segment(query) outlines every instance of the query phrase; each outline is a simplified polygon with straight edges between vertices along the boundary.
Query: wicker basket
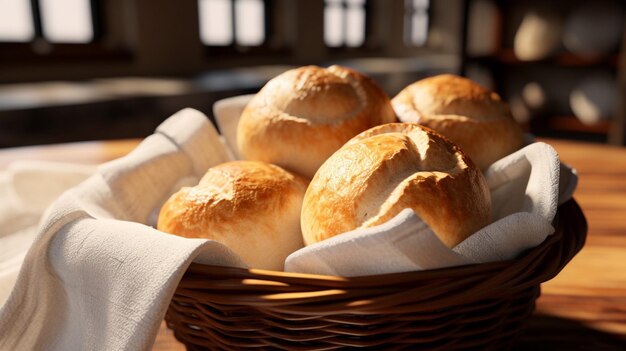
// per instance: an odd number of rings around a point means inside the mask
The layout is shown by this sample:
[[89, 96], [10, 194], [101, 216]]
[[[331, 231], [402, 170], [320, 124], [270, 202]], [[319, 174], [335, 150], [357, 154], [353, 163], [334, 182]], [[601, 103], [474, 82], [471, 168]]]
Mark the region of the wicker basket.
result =
[[239, 350], [253, 348], [284, 350], [331, 350], [349, 347], [396, 350], [405, 349], [451, 350], [490, 349], [500, 350], [509, 347], [534, 309], [540, 290], [539, 284], [554, 277], [583, 246], [588, 225], [576, 201], [571, 200], [559, 207], [556, 233], [517, 260], [435, 270], [349, 278], [211, 266], [192, 264], [182, 279], [167, 312], [166, 321], [178, 340], [184, 343], [188, 350]]

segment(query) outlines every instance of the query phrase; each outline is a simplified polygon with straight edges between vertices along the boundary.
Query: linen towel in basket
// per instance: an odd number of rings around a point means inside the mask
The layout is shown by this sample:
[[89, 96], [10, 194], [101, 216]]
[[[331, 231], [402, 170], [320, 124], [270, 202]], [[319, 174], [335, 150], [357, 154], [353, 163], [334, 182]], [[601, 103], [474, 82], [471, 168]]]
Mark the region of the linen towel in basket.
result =
[[[94, 174], [82, 183], [61, 195], [44, 214], [32, 244], [24, 259], [19, 275], [10, 295], [0, 309], [0, 350], [44, 349], [57, 350], [80, 349], [142, 350], [150, 348], [178, 282], [191, 262], [239, 267], [245, 266], [239, 257], [217, 242], [199, 239], [186, 239], [162, 233], [149, 226], [154, 223], [156, 212], [165, 199], [182, 185], [195, 183], [209, 167], [231, 159], [234, 153], [229, 152], [206, 117], [195, 110], [186, 109], [168, 119], [130, 155], [98, 167]], [[418, 269], [450, 265], [446, 258], [450, 255], [475, 262], [481, 253], [472, 252], [473, 245], [460, 246], [440, 257], [432, 257], [409, 268], [398, 255], [400, 264], [389, 270]], [[524, 204], [553, 214], [557, 203], [558, 175], [558, 158], [552, 154], [549, 183], [551, 200], [538, 208], [534, 202]], [[393, 225], [414, 225], [424, 237], [431, 234], [413, 214], [405, 212], [380, 228], [372, 228], [382, 235], [393, 235]], [[530, 156], [524, 151], [515, 157], [530, 180], [536, 173], [536, 165], [527, 161]], [[324, 248], [312, 248], [291, 262], [324, 255]], [[492, 230], [472, 240], [497, 242]], [[515, 186], [520, 195], [527, 195], [528, 187], [521, 183]], [[349, 269], [333, 267], [334, 271], [348, 274], [360, 274]], [[317, 267], [311, 262], [312, 270], [324, 272], [325, 267]], [[550, 228], [544, 227], [540, 236], [547, 236]], [[507, 182], [501, 183], [494, 177], [497, 187], [506, 186]], [[303, 270], [310, 269], [306, 262], [299, 265]], [[539, 146], [545, 152], [552, 153], [551, 148]], [[509, 253], [502, 256], [491, 256], [488, 260], [506, 257]], [[11, 186], [11, 179], [5, 177], [5, 185]], [[370, 231], [363, 240], [375, 237]], [[339, 240], [332, 245], [347, 245]], [[334, 246], [327, 249], [330, 258]], [[502, 173], [496, 167], [493, 175]]]

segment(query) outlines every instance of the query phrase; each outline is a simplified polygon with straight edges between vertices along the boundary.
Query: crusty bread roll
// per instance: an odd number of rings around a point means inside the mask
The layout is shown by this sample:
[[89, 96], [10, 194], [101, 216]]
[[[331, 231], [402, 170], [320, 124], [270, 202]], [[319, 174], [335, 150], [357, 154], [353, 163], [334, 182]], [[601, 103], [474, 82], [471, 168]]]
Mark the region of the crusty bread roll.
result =
[[238, 147], [244, 159], [265, 161], [298, 173], [310, 179], [323, 162], [353, 136], [373, 126], [393, 122], [396, 118], [388, 97], [373, 80], [354, 71], [340, 66], [332, 66], [326, 69], [314, 66], [307, 66], [287, 71], [269, 81], [249, 103], [242, 114], [238, 125], [237, 136]]
[[304, 243], [308, 245], [357, 228], [369, 227], [384, 223], [406, 208], [410, 208], [429, 225], [445, 245], [452, 248], [473, 233], [488, 224], [490, 220], [490, 194], [483, 175], [461, 149], [436, 132], [416, 124], [402, 123], [394, 123], [375, 127], [356, 136], [330, 157], [320, 168], [310, 183], [304, 198], [301, 221]]
[[392, 99], [392, 104], [400, 120], [404, 122], [414, 122], [428, 127], [444, 135], [462, 148], [483, 171], [495, 161], [517, 150], [522, 146], [523, 137], [521, 129], [513, 119], [507, 104], [495, 93], [491, 92], [472, 81], [462, 77], [446, 74], [423, 79], [408, 86]]
[[292, 174], [275, 165], [254, 161], [233, 161], [211, 168], [196, 187], [185, 187], [170, 197], [162, 207], [159, 215], [157, 228], [162, 231], [189, 238], [208, 238], [223, 243], [239, 255], [250, 267], [274, 270], [283, 270], [284, 260], [289, 254], [303, 246], [300, 224], [300, 214], [302, 201], [308, 182], [302, 178]]

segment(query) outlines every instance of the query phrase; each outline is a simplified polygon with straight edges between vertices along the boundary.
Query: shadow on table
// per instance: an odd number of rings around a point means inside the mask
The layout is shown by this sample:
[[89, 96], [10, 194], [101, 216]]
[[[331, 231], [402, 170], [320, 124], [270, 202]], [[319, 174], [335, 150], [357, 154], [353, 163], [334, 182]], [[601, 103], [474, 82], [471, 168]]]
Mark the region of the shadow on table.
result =
[[562, 350], [621, 351], [626, 350], [626, 338], [593, 329], [586, 326], [578, 322], [567, 319], [543, 315], [534, 315], [530, 320], [524, 332], [520, 337], [513, 351], [525, 351], [530, 350], [534, 351], [545, 350]]
[[[540, 351], [545, 350], [556, 351], [562, 350], [615, 351], [621, 351], [626, 350], [626, 338], [621, 338], [615, 335], [598, 331], [571, 320], [542, 315], [534, 315], [530, 320], [525, 331], [516, 342], [516, 346], [511, 351]], [[174, 338], [173, 332], [162, 323], [152, 351], [184, 351], [185, 347]]]

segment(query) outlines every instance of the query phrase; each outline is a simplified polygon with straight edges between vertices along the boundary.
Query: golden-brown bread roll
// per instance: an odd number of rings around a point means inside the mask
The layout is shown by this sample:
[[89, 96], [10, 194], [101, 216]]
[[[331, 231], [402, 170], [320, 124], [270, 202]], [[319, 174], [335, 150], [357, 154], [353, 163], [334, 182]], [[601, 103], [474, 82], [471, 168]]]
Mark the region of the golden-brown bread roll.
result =
[[313, 66], [307, 66], [287, 71], [269, 81], [248, 104], [241, 116], [237, 132], [237, 144], [243, 158], [268, 162], [298, 173], [310, 179], [322, 163], [334, 152], [353, 136], [371, 127], [396, 121], [396, 117], [388, 97], [373, 80], [355, 71], [339, 66], [324, 68]]
[[170, 197], [161, 209], [158, 220], [157, 229], [169, 233], [189, 238], [208, 238], [223, 243], [239, 255], [250, 267], [275, 270], [283, 270], [284, 260], [289, 254], [303, 246], [300, 224], [300, 214], [302, 201], [308, 182], [302, 178], [292, 174], [275, 165], [254, 161], [232, 161], [210, 168], [196, 187], [185, 187]]
[[408, 86], [392, 99], [392, 104], [399, 119], [404, 122], [414, 122], [428, 127], [444, 135], [462, 148], [483, 171], [495, 161], [517, 150], [522, 146], [523, 136], [520, 126], [513, 120], [507, 104], [495, 93], [487, 90], [469, 79], [449, 74], [445, 74], [420, 80]]
[[428, 224], [445, 245], [452, 248], [473, 233], [488, 224], [490, 220], [490, 194], [483, 175], [461, 149], [436, 132], [416, 124], [404, 123], [394, 123], [375, 127], [356, 136], [330, 157], [320, 168], [310, 183], [304, 198], [301, 221], [304, 243], [308, 245], [357, 228], [369, 227], [384, 223], [406, 208], [410, 208]]

